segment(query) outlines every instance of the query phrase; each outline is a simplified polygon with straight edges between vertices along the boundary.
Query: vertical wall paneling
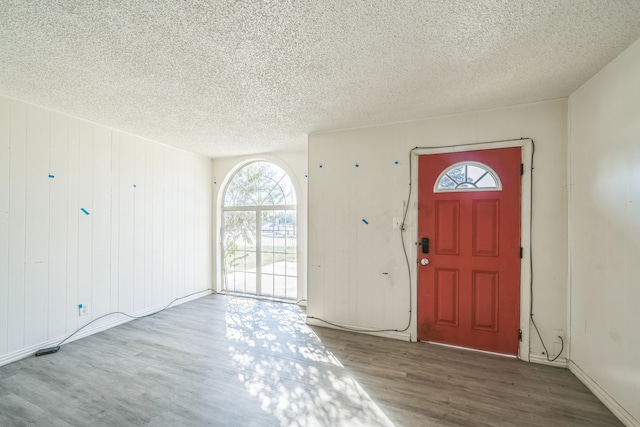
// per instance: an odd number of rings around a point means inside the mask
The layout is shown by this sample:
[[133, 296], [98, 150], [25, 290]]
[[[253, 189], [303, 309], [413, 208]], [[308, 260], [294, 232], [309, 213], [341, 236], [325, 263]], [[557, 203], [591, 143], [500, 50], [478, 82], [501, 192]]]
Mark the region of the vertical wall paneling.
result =
[[111, 132], [111, 187], [110, 191], [111, 199], [111, 229], [110, 246], [111, 250], [110, 255], [110, 307], [113, 310], [119, 307], [119, 280], [120, 276], [119, 271], [120, 227], [120, 218], [120, 143], [121, 135], [117, 132]]
[[[200, 290], [204, 288], [199, 261], [200, 257], [202, 242], [202, 236], [201, 234], [205, 232], [206, 228], [201, 222], [202, 209], [194, 209], [194, 247], [193, 251], [194, 271], [194, 290]], [[197, 201], [200, 197], [200, 192], [201, 190], [196, 183], [201, 182], [201, 178], [199, 169], [194, 169], [194, 208], [197, 208]]]
[[[195, 248], [195, 290], [207, 289], [211, 286], [210, 273], [212, 264], [211, 261], [206, 259], [205, 254], [210, 252], [210, 246], [213, 236], [211, 225], [211, 219], [208, 215], [208, 210], [202, 209], [196, 209], [195, 213], [196, 217], [195, 232], [195, 237], [196, 241]], [[198, 206], [200, 200], [207, 200], [207, 193], [211, 194], [213, 190], [210, 186], [197, 185], [203, 182], [211, 182], [211, 177], [202, 172], [207, 170], [206, 166], [195, 168], [196, 175], [195, 180], [196, 184], [194, 189], [195, 205]], [[210, 159], [204, 159], [199, 162], [204, 162], [211, 163]]]
[[46, 340], [47, 336], [48, 307], [49, 205], [49, 154], [50, 112], [37, 107], [27, 106], [26, 171], [26, 220], [25, 281], [25, 345], [30, 346]]
[[[177, 271], [177, 282], [176, 284], [177, 294], [181, 294], [185, 292], [185, 191], [177, 191], [176, 197], [177, 217], [176, 243]], [[184, 189], [185, 185], [185, 173], [184, 154], [181, 153], [177, 158], [178, 163], [176, 168], [179, 174], [176, 176], [177, 184], [177, 188]]]
[[67, 294], [65, 311], [66, 313], [66, 329], [67, 333], [72, 333], [78, 327], [79, 321], [77, 305], [78, 301], [79, 259], [79, 230], [80, 216], [85, 216], [80, 210], [79, 192], [80, 188], [79, 182], [80, 174], [80, 151], [79, 147], [80, 141], [80, 121], [74, 118], [68, 118], [68, 126], [69, 130], [68, 141], [68, 179], [67, 196], [68, 200], [67, 217], [67, 246], [66, 250], [67, 258]]
[[48, 176], [49, 194], [49, 279], [48, 339], [53, 339], [62, 336], [66, 331], [67, 273], [68, 200], [69, 170], [69, 125], [67, 116], [55, 113], [51, 113], [51, 131], [49, 172]]
[[134, 197], [134, 261], [133, 268], [134, 274], [133, 279], [134, 297], [133, 306], [135, 311], [141, 310], [144, 306], [145, 299], [144, 294], [144, 277], [145, 273], [144, 264], [145, 252], [144, 247], [145, 241], [144, 237], [145, 225], [145, 192], [146, 188], [145, 177], [145, 169], [146, 165], [145, 158], [145, 149], [146, 141], [135, 138], [134, 143], [135, 154], [134, 159], [134, 182], [130, 185], [136, 185], [133, 189]]
[[[0, 365], [28, 355], [35, 348], [52, 345], [102, 315], [116, 311], [137, 315], [159, 308], [176, 298], [204, 289], [199, 283], [209, 282], [212, 256], [211, 239], [212, 197], [211, 190], [212, 162], [207, 158], [184, 152], [92, 123], [0, 96]], [[83, 333], [99, 330], [118, 318], [113, 318], [87, 326]], [[80, 315], [78, 304], [87, 305], [89, 316]]]
[[[357, 295], [353, 300], [356, 305], [356, 324], [369, 324], [374, 327], [379, 327], [378, 322], [383, 319], [376, 319], [385, 310], [378, 310], [382, 305], [380, 299], [374, 297], [371, 287], [375, 280], [373, 273], [376, 269], [371, 268], [370, 261], [374, 255], [380, 248], [374, 246], [374, 236], [383, 229], [389, 229], [388, 219], [384, 225], [378, 218], [379, 205], [373, 201], [377, 194], [372, 192], [358, 191], [357, 188], [364, 188], [370, 178], [367, 172], [376, 167], [371, 156], [372, 150], [353, 153], [356, 161], [364, 163], [358, 167], [350, 167], [354, 175], [351, 200], [356, 203], [352, 206], [355, 219], [364, 218], [368, 223], [360, 221], [356, 230], [357, 234], [356, 258], [357, 272], [359, 280], [354, 278], [354, 283], [358, 284], [356, 289]], [[373, 180], [374, 185], [380, 185], [380, 179], [377, 175]]]
[[94, 310], [91, 305], [92, 295], [92, 268], [93, 226], [92, 221], [96, 214], [93, 208], [93, 172], [94, 126], [89, 123], [81, 121], [79, 125], [79, 140], [78, 144], [79, 172], [78, 176], [79, 184], [78, 196], [79, 206], [75, 207], [80, 211], [78, 223], [78, 304], [88, 305], [90, 316], [79, 317], [79, 323], [83, 325], [89, 322]]
[[170, 261], [174, 259], [174, 253], [176, 245], [175, 232], [175, 212], [176, 204], [174, 187], [175, 174], [175, 156], [165, 156], [165, 171], [163, 184], [164, 184], [163, 190], [164, 196], [163, 213], [164, 233], [163, 240], [164, 244], [163, 251], [163, 279], [164, 281], [163, 294], [165, 301], [171, 301], [175, 296], [174, 292], [175, 276], [175, 263]]
[[127, 313], [134, 313], [134, 307], [134, 211], [135, 207], [134, 194], [137, 188], [133, 188], [134, 182], [135, 149], [133, 137], [122, 133], [120, 137], [119, 156], [119, 169], [120, 173], [119, 180], [119, 248], [118, 259], [119, 287], [118, 291], [119, 299], [118, 307], [120, 311]]
[[153, 190], [154, 186], [153, 177], [153, 148], [151, 143], [145, 142], [144, 146], [145, 160], [145, 182], [144, 193], [145, 197], [144, 234], [144, 265], [145, 269], [144, 274], [144, 295], [145, 307], [153, 306], [154, 285], [153, 280], [153, 222]]
[[25, 276], [26, 184], [26, 145], [27, 111], [26, 105], [11, 100], [10, 133], [10, 165], [9, 226], [9, 281], [10, 285], [8, 294], [8, 353], [24, 347], [25, 295]]
[[[194, 169], [185, 167], [185, 181], [184, 185], [185, 189], [185, 222], [185, 275], [185, 293], [193, 293], [195, 289], [195, 211], [194, 186]], [[188, 163], [185, 158], [185, 165]]]
[[209, 254], [215, 254], [214, 246], [215, 238], [215, 231], [211, 213], [215, 211], [215, 207], [214, 202], [211, 196], [213, 192], [211, 174], [207, 174], [208, 170], [213, 167], [213, 162], [209, 159], [202, 159], [203, 166], [200, 170], [201, 177], [197, 182], [207, 182], [207, 186], [199, 186], [200, 191], [198, 200], [210, 200], [210, 209], [201, 209], [201, 223], [204, 229], [200, 231], [202, 242], [201, 252], [198, 257], [201, 267], [203, 278], [201, 289], [214, 289], [215, 285], [214, 280], [216, 268], [215, 261], [215, 257], [208, 258]]
[[152, 217], [152, 258], [149, 264], [151, 267], [151, 278], [154, 290], [152, 301], [152, 306], [159, 306], [165, 301], [164, 296], [164, 280], [163, 263], [164, 231], [165, 227], [164, 220], [164, 193], [165, 189], [164, 176], [164, 146], [152, 145], [152, 154], [153, 169], [152, 178], [153, 185], [152, 194], [152, 204], [153, 208]]
[[9, 220], [10, 178], [10, 128], [11, 106], [9, 100], [0, 97], [0, 354], [6, 353], [7, 351], [9, 279]]
[[93, 165], [92, 193], [93, 199], [91, 216], [92, 220], [92, 259], [91, 304], [90, 310], [93, 319], [97, 317], [110, 312], [111, 286], [110, 279], [111, 233], [110, 229], [111, 219], [111, 131], [105, 127], [94, 126]]
[[26, 145], [27, 111], [26, 105], [11, 101], [10, 132], [10, 171], [9, 220], [9, 281], [10, 285], [8, 295], [8, 352], [16, 351], [24, 346], [25, 297], [25, 276], [26, 184]]

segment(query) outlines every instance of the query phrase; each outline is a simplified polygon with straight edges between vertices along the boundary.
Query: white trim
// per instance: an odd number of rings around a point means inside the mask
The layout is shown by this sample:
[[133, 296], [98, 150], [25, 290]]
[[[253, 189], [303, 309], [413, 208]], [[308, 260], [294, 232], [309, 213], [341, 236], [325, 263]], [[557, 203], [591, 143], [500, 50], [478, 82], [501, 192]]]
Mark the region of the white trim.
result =
[[[416, 184], [411, 186], [412, 213], [407, 215], [409, 234], [416, 237], [415, 244], [408, 247], [409, 259], [417, 259], [418, 219], [418, 160], [420, 155], [486, 150], [490, 150], [504, 148], [521, 147], [521, 161], [524, 166], [524, 174], [521, 180], [521, 243], [523, 250], [523, 257], [521, 261], [520, 294], [520, 329], [522, 333], [522, 339], [519, 346], [518, 357], [525, 361], [530, 361], [530, 311], [531, 255], [529, 250], [531, 242], [531, 212], [532, 198], [531, 189], [533, 140], [527, 138], [495, 142], [439, 147], [419, 147], [413, 150], [411, 158], [412, 170], [411, 182]], [[411, 262], [411, 273], [414, 280], [412, 287], [412, 335], [417, 338], [417, 263]]]
[[568, 365], [568, 361], [565, 357], [561, 357], [552, 362], [547, 360], [546, 356], [542, 355], [534, 354], [529, 355], [529, 362], [545, 365], [563, 368], [567, 369]]
[[571, 222], [573, 216], [572, 192], [572, 164], [573, 150], [572, 143], [571, 109], [572, 104], [567, 101], [567, 155], [566, 178], [567, 213], [567, 287], [566, 291], [567, 303], [566, 319], [567, 323], [567, 330], [565, 339], [567, 342], [567, 347], [566, 354], [568, 359], [572, 360], [572, 347], [571, 342], [572, 338], [573, 288], [573, 276], [572, 272], [573, 260], [572, 250], [573, 244], [573, 228]]
[[[110, 320], [101, 321], [97, 321], [93, 326], [89, 326], [66, 341], [63, 345], [97, 333], [137, 319], [133, 319], [120, 314], [118, 315], [114, 314]], [[62, 336], [34, 345], [6, 355], [0, 358], [0, 366], [8, 364], [30, 356], [40, 349], [56, 346], [67, 337], [71, 334], [66, 333]], [[174, 303], [168, 308], [172, 308], [190, 301], [212, 294], [212, 290], [208, 289], [196, 294], [179, 300]], [[162, 311], [167, 303], [135, 313], [135, 316], [143, 316]]]
[[640, 427], [640, 420], [638, 420], [622, 406], [608, 393], [576, 364], [572, 361], [569, 361], [569, 370], [595, 395], [626, 427]]
[[305, 321], [307, 325], [329, 328], [346, 331], [353, 329], [351, 332], [361, 333], [376, 336], [395, 339], [406, 341], [411, 341], [411, 334], [408, 332], [391, 331], [377, 332], [374, 330], [368, 330], [364, 328], [356, 326], [337, 324], [333, 325], [316, 319], [307, 317]]

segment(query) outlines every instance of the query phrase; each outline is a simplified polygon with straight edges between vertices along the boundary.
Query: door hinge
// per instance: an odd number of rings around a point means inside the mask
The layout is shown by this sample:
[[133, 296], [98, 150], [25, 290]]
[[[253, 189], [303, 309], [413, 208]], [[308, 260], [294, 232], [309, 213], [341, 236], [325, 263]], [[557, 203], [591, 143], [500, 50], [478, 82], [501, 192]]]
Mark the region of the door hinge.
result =
[[522, 331], [520, 328], [518, 332], [519, 341], [522, 342]]
[[521, 163], [520, 170], [521, 176], [525, 175], [524, 174], [524, 165], [525, 164]]
[[523, 247], [520, 247], [520, 259], [523, 259]]

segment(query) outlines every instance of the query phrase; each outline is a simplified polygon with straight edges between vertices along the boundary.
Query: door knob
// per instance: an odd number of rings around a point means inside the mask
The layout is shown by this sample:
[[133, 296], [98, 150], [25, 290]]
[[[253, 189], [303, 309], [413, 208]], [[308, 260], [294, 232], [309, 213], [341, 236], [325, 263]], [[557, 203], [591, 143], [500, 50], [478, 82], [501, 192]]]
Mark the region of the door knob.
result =
[[425, 266], [429, 264], [429, 260], [426, 258], [422, 258], [420, 262], [421, 264], [421, 265]]

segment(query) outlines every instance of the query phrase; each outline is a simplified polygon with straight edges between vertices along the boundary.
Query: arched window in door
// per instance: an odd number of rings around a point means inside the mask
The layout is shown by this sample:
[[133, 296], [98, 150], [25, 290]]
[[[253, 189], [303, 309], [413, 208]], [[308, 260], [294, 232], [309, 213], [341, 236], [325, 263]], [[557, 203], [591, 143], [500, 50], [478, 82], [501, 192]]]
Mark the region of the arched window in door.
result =
[[492, 168], [482, 163], [471, 161], [466, 161], [457, 163], [444, 170], [437, 179], [434, 188], [434, 192], [471, 191], [498, 191], [502, 189], [502, 185], [498, 176]]
[[297, 249], [296, 216], [296, 195], [291, 179], [283, 169], [269, 162], [259, 161], [244, 166], [234, 175], [225, 189], [222, 207], [222, 256], [223, 270], [222, 275], [224, 291], [294, 300], [297, 298]]

